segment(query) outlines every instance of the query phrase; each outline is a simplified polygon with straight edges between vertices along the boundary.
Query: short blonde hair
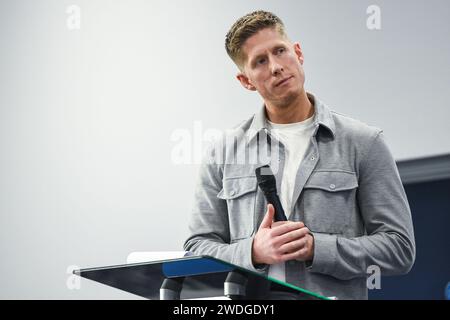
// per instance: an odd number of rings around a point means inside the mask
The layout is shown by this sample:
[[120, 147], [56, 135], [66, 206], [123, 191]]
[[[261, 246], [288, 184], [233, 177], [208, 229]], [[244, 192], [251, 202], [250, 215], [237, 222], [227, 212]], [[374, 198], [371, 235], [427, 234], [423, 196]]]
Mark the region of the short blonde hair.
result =
[[248, 14], [238, 19], [232, 26], [226, 36], [225, 45], [227, 53], [237, 66], [242, 70], [242, 67], [245, 62], [246, 58], [242, 51], [242, 47], [246, 40], [261, 30], [267, 28], [273, 28], [279, 32], [282, 36], [286, 37], [285, 27], [281, 19], [274, 14], [263, 10], [259, 10]]

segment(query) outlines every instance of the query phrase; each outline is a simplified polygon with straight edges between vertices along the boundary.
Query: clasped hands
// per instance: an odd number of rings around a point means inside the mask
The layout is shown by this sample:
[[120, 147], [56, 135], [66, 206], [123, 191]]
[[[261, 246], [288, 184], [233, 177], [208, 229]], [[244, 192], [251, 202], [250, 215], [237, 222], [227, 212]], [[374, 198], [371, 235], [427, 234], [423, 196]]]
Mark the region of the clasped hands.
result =
[[291, 260], [312, 261], [314, 254], [314, 239], [309, 229], [305, 226], [303, 222], [283, 221], [273, 222], [273, 219], [275, 211], [272, 205], [268, 204], [266, 213], [262, 222], [253, 240], [252, 249], [252, 261], [254, 265], [261, 264], [275, 264]]

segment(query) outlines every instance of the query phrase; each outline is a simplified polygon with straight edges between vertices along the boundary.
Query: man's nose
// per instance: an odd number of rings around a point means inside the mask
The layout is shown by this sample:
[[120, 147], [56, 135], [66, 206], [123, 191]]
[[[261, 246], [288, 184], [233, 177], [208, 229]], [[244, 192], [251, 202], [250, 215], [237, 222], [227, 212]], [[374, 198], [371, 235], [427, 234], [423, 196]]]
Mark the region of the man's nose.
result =
[[282, 66], [274, 60], [272, 60], [271, 63], [271, 69], [272, 75], [276, 76], [283, 72], [284, 70]]

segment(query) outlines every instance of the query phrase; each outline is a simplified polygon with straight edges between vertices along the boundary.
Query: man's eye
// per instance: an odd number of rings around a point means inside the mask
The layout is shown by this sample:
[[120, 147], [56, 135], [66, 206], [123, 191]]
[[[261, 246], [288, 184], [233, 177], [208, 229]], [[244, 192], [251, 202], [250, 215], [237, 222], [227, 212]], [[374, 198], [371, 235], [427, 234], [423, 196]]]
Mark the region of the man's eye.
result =
[[278, 54], [280, 54], [284, 52], [285, 50], [285, 48], [279, 48], [278, 50]]
[[259, 64], [257, 65], [265, 63], [266, 59], [264, 58], [257, 60], [257, 64]]

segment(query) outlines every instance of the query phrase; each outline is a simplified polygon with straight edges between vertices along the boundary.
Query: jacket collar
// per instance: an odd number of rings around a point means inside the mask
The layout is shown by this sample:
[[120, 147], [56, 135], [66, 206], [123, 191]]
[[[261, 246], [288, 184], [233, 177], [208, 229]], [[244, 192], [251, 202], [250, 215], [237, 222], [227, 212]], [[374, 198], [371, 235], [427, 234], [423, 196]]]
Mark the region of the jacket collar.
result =
[[[311, 101], [314, 107], [314, 123], [317, 128], [321, 126], [325, 128], [332, 134], [333, 138], [335, 137], [335, 124], [331, 112], [327, 106], [318, 99], [312, 94], [307, 92], [308, 99]], [[268, 131], [265, 105], [263, 105], [258, 112], [254, 116], [250, 126], [247, 133], [249, 143], [261, 130]]]

